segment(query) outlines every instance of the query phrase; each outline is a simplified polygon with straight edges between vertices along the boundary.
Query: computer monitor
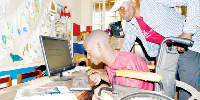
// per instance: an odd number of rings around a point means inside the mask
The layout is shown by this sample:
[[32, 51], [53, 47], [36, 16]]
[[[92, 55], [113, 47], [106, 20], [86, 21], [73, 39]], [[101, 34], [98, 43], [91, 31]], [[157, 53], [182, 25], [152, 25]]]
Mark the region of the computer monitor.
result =
[[56, 74], [59, 74], [59, 78], [62, 77], [62, 72], [75, 68], [74, 63], [73, 65], [72, 57], [70, 51], [69, 44], [68, 40], [54, 37], [44, 36], [40, 35], [42, 36], [39, 36], [42, 50], [45, 63], [47, 72], [49, 76], [52, 76]]

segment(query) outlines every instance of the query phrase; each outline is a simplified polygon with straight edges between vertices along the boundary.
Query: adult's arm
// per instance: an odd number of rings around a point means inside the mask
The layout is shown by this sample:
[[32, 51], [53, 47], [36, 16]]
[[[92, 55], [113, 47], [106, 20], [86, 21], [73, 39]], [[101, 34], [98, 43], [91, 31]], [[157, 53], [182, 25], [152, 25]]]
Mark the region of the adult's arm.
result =
[[[121, 47], [120, 51], [125, 51], [130, 52], [132, 48], [135, 43], [136, 37], [137, 36], [133, 35], [135, 34], [130, 31], [131, 28], [130, 27], [130, 25], [131, 23], [126, 22], [125, 30], [125, 34], [124, 41], [122, 48]], [[131, 26], [131, 27], [135, 27], [133, 26]]]
[[198, 24], [200, 23], [200, 1], [198, 0], [156, 0], [156, 2], [163, 4], [165, 6], [171, 7], [182, 6], [187, 6], [187, 15], [185, 23], [184, 22], [183, 32], [186, 33], [193, 35], [194, 35], [198, 28]]

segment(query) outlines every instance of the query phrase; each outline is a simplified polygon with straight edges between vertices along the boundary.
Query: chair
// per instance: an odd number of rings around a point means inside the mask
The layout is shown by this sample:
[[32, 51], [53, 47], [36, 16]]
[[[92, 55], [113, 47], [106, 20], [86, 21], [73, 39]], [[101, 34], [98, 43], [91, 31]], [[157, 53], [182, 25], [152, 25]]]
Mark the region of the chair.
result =
[[154, 72], [155, 70], [155, 65], [147, 65], [150, 71], [150, 72]]
[[[117, 69], [116, 74], [113, 78], [113, 87], [111, 88], [106, 88], [108, 87], [102, 88], [100, 90], [99, 95], [101, 95], [101, 92], [103, 89], [111, 91], [120, 95], [121, 96], [114, 97], [115, 99], [113, 100], [118, 100], [118, 98], [122, 98], [119, 100], [135, 100], [137, 97], [137, 100], [141, 99], [141, 100], [149, 98], [148, 100], [167, 100], [173, 100], [172, 98], [166, 95], [164, 91], [162, 82], [160, 81], [163, 79], [162, 76], [156, 73], [148, 72], [140, 72], [128, 70], [118, 70]], [[159, 83], [160, 87], [160, 91], [152, 91], [135, 88], [127, 87], [115, 84], [115, 78], [116, 76], [121, 77], [127, 77], [141, 80], [153, 82]], [[180, 81], [175, 80], [176, 86], [177, 87], [181, 88], [187, 91], [191, 94], [191, 97], [187, 100], [199, 100], [200, 98], [200, 94], [196, 89], [185, 83]], [[128, 94], [130, 95], [127, 95]]]
[[85, 65], [88, 66], [88, 60], [85, 54], [78, 54], [76, 59], [77, 63], [77, 66], [81, 66], [78, 64], [83, 61], [87, 64]]
[[42, 70], [40, 71], [42, 72], [46, 70], [46, 66], [45, 65], [42, 65], [38, 66], [38, 67], [34, 69], [34, 71], [38, 70]]
[[0, 90], [4, 88], [12, 86], [12, 79], [9, 75], [8, 77], [2, 78], [0, 80], [0, 84], [5, 83], [6, 83], [6, 87], [4, 87], [0, 88]]
[[35, 67], [33, 72], [31, 72], [20, 74], [17, 75], [17, 84], [18, 84], [22, 83], [22, 79], [23, 79], [35, 76], [35, 78], [37, 78], [41, 77], [41, 70], [37, 70]]
[[46, 76], [47, 75], [46, 72], [46, 66], [45, 65], [41, 65], [34, 69], [35, 70], [41, 70], [41, 76]]

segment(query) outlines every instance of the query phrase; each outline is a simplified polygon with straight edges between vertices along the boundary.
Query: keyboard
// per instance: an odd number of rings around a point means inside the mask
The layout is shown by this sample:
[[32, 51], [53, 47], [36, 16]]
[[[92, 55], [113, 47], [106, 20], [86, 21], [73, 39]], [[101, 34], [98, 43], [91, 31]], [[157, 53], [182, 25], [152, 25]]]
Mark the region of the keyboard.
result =
[[72, 84], [70, 88], [70, 90], [85, 90], [90, 91], [91, 89], [91, 87], [89, 81], [88, 76], [74, 76], [74, 78], [72, 80]]
[[50, 80], [55, 81], [67, 81], [72, 80], [72, 76], [64, 76], [60, 78], [58, 77], [54, 77]]
[[86, 71], [90, 69], [90, 67], [76, 66], [76, 67], [70, 70], [63, 72], [63, 76], [67, 76], [75, 72], [81, 71], [84, 70]]

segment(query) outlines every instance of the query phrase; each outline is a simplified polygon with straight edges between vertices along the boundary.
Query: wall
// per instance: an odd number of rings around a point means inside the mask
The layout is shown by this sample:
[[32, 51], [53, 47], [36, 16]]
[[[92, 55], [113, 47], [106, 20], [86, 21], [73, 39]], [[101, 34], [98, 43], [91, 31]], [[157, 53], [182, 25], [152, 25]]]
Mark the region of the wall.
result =
[[81, 0], [81, 25], [92, 26], [92, 0]]
[[71, 14], [72, 12], [72, 22], [80, 25], [91, 26], [92, 26], [92, 0], [52, 0], [55, 1], [59, 3], [60, 1], [60, 3], [68, 6], [72, 10]]
[[79, 25], [92, 26], [92, 0], [55, 0], [53, 1], [60, 2], [62, 4], [64, 4], [68, 6], [72, 10], [71, 14], [72, 12], [72, 22], [77, 24]]
[[64, 3], [62, 4], [66, 4], [69, 8], [70, 7], [71, 10], [72, 8], [72, 13], [71, 11], [72, 15], [72, 22], [75, 23], [79, 24], [80, 26], [81, 22], [81, 1], [86, 1], [84, 0], [61, 0], [60, 1]]

